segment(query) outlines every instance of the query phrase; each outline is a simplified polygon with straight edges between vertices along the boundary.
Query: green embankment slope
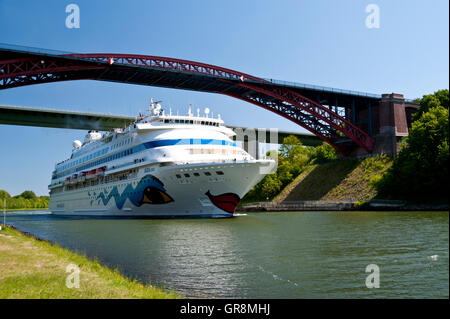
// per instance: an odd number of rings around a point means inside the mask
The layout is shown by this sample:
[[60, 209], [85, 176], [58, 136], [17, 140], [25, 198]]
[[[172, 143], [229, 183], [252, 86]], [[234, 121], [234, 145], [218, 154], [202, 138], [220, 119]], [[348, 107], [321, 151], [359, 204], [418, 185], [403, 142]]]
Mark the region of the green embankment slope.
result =
[[[65, 249], [57, 245], [35, 239], [9, 227], [2, 227], [0, 234], [0, 299], [11, 298], [17, 298], [21, 299], [36, 298], [66, 299], [71, 298], [153, 298], [157, 299], [180, 298], [177, 294], [149, 285], [145, 285], [122, 276], [117, 270], [112, 270], [94, 261]], [[69, 275], [73, 274], [73, 270], [66, 271], [69, 264], [75, 264], [79, 269], [79, 287], [68, 288], [65, 283]], [[72, 283], [76, 283], [74, 279], [70, 279]]]
[[379, 156], [370, 158], [335, 161], [327, 163], [310, 165], [275, 197], [273, 201], [277, 202], [290, 201], [313, 200], [345, 200], [364, 201], [372, 199], [376, 196], [376, 192], [373, 186], [373, 182], [378, 179], [392, 164], [393, 159], [386, 156]]

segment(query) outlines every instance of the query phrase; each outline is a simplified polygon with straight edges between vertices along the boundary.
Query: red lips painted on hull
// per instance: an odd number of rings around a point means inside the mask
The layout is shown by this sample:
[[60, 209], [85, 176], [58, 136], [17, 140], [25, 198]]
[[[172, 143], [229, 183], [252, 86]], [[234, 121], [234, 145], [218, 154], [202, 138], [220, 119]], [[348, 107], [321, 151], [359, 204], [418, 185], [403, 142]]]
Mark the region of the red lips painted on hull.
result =
[[239, 196], [233, 193], [226, 193], [218, 195], [215, 196], [211, 194], [209, 190], [204, 194], [206, 194], [213, 204], [217, 207], [229, 213], [234, 213], [235, 210], [240, 200]]

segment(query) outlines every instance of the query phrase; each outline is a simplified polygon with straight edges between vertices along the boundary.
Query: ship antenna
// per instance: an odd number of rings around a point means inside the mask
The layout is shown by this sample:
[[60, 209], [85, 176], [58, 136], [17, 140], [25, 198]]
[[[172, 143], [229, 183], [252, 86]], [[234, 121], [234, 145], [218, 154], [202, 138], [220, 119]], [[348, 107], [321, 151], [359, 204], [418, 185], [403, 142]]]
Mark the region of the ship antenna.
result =
[[150, 115], [153, 115], [153, 111], [155, 107], [154, 106], [154, 101], [152, 97], [150, 100], [150, 106], [149, 111]]

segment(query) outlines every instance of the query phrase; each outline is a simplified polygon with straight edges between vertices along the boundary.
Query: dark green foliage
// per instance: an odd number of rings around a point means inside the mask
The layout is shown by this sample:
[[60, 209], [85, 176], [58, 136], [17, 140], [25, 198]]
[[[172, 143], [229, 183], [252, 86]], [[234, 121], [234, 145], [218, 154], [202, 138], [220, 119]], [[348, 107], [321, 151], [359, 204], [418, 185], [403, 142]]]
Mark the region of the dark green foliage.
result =
[[329, 161], [338, 159], [339, 155], [338, 151], [329, 144], [323, 141], [322, 145], [315, 147], [315, 150], [313, 162], [316, 163], [321, 163]]
[[304, 147], [301, 142], [297, 137], [291, 135], [285, 138], [279, 148], [279, 152], [271, 156], [278, 156], [278, 167], [276, 173], [265, 176], [261, 182], [259, 183], [244, 197], [243, 202], [254, 201], [263, 201], [273, 199], [279, 192], [296, 178], [305, 168], [308, 164], [325, 162], [337, 159], [339, 154], [332, 146], [324, 142], [323, 144], [317, 147]]
[[0, 190], [0, 198], [3, 202], [4, 197], [5, 198], [7, 199], [11, 197], [10, 194], [3, 190]]
[[278, 153], [272, 155], [278, 156], [278, 168], [276, 173], [265, 176], [261, 182], [259, 183], [244, 197], [243, 202], [252, 201], [259, 201], [270, 200], [275, 196], [288, 184], [297, 176], [302, 172], [305, 167], [311, 160], [314, 156], [315, 153], [313, 148], [309, 147], [304, 147], [299, 139], [294, 136], [288, 136], [283, 141]]
[[37, 197], [33, 191], [29, 191], [29, 190], [23, 192], [19, 195], [14, 197], [21, 197], [23, 198], [32, 200], [37, 198]]
[[408, 137], [404, 141], [401, 149], [392, 166], [388, 171], [375, 185], [377, 189], [379, 198], [394, 199], [405, 199], [413, 201], [448, 201], [448, 191], [449, 183], [448, 179], [449, 151], [449, 111], [448, 107], [449, 95], [449, 90], [441, 90], [432, 95], [425, 95], [420, 102], [420, 110], [414, 117], [414, 121]]
[[0, 190], [0, 208], [4, 209], [3, 208], [3, 199], [6, 198], [6, 209], [33, 209], [48, 208], [49, 196], [43, 196], [37, 197], [34, 192], [30, 191], [25, 191], [19, 195], [12, 197], [4, 190]]
[[413, 120], [416, 120], [420, 118], [424, 113], [429, 111], [431, 108], [438, 107], [442, 107], [448, 110], [449, 108], [449, 91], [450, 90], [447, 89], [443, 90], [439, 90], [433, 94], [425, 95], [424, 94], [423, 98], [418, 100], [420, 106], [418, 112], [414, 113]]

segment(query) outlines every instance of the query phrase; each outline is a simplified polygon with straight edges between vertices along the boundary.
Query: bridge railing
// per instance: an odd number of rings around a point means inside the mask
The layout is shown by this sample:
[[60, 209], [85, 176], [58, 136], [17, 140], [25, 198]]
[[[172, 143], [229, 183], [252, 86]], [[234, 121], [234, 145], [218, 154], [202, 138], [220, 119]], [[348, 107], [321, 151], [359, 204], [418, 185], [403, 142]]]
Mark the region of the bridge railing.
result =
[[10, 50], [15, 51], [21, 51], [25, 53], [32, 53], [50, 55], [57, 55], [70, 54], [71, 52], [49, 49], [45, 49], [33, 47], [18, 45], [8, 44], [4, 43], [0, 43], [0, 49]]
[[305, 84], [296, 82], [287, 81], [272, 79], [266, 79], [265, 80], [270, 82], [270, 83], [283, 86], [287, 86], [299, 88], [309, 89], [317, 91], [335, 93], [353, 95], [357, 96], [368, 97], [377, 99], [381, 99], [381, 94], [375, 94], [357, 91], [340, 89], [329, 87], [314, 85]]

